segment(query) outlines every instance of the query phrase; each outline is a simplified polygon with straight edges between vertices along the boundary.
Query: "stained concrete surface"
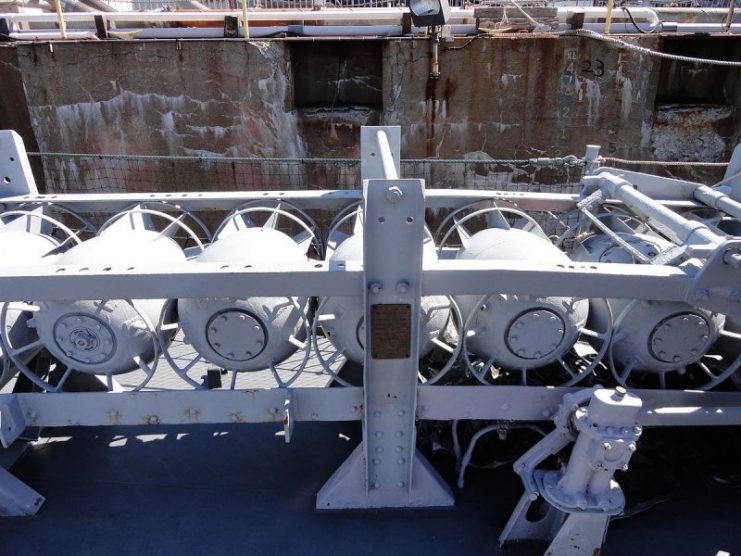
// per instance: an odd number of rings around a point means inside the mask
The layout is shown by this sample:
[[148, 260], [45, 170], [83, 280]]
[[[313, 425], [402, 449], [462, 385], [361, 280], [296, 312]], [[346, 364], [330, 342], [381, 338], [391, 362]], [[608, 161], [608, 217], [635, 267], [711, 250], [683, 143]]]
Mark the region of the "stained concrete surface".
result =
[[[0, 553], [26, 555], [223, 555], [230, 554], [255, 555], [493, 555], [522, 556], [543, 554], [544, 544], [527, 543], [500, 549], [496, 539], [521, 493], [521, 484], [508, 465], [493, 471], [469, 469], [465, 490], [456, 492], [457, 507], [449, 510], [432, 510], [317, 513], [314, 509], [315, 493], [356, 444], [360, 427], [351, 424], [298, 423], [292, 444], [286, 445], [274, 425], [136, 428], [60, 429], [51, 432], [17, 465], [17, 475], [48, 498], [36, 518], [0, 519]], [[741, 553], [741, 534], [738, 529], [741, 495], [738, 490], [709, 487], [693, 474], [684, 477], [676, 497], [634, 517], [613, 522], [603, 555], [715, 555], [720, 549], [735, 554]], [[450, 470], [443, 460], [436, 462], [450, 481]]]
[[[30, 145], [49, 152], [167, 155], [298, 157], [358, 157], [359, 126], [373, 124], [402, 126], [402, 157], [470, 158], [475, 157], [516, 158], [583, 153], [585, 144], [601, 144], [605, 155], [637, 159], [725, 161], [740, 135], [741, 82], [737, 68], [680, 63], [615, 48], [586, 38], [523, 34], [459, 39], [441, 46], [439, 79], [430, 79], [430, 43], [423, 39], [348, 40], [315, 42], [290, 40], [234, 41], [107, 41], [58, 43], [52, 51], [44, 44], [0, 45], [0, 81], [7, 85], [0, 98], [11, 110], [0, 110], [0, 127], [18, 128]], [[660, 51], [734, 60], [741, 55], [741, 40], [737, 37], [662, 36], [654, 34], [625, 37], [629, 41]], [[75, 190], [79, 168], [66, 162], [67, 181], [48, 184], [50, 191]], [[223, 189], [253, 185], [237, 178], [224, 180]]]

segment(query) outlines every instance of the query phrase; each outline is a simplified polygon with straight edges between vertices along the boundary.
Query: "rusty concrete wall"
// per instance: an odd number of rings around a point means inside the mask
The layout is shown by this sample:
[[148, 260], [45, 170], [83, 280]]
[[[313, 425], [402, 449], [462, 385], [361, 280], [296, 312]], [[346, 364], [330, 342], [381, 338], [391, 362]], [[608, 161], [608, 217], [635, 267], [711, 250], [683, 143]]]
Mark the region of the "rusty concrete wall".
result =
[[195, 42], [115, 42], [58, 44], [51, 53], [46, 45], [27, 45], [18, 47], [19, 66], [25, 83], [30, 119], [41, 151], [143, 154], [212, 154], [238, 156], [303, 156], [303, 146], [298, 137], [296, 117], [291, 112], [292, 96], [289, 62], [282, 44], [274, 42], [245, 43]]
[[[654, 126], [652, 130], [651, 151], [655, 158], [661, 160], [689, 160], [724, 161], [728, 159], [732, 147], [740, 140], [738, 120], [741, 107], [741, 75], [737, 69], [717, 65], [689, 64], [665, 59], [661, 65], [658, 88], [656, 93]], [[731, 37], [719, 36], [696, 35], [664, 38], [663, 50], [669, 53], [707, 58], [734, 60], [741, 59], [741, 42]], [[719, 176], [719, 172], [701, 171], [696, 170], [692, 173], [697, 180], [711, 182]], [[682, 170], [670, 169], [665, 172], [669, 175], [682, 175]]]
[[[407, 156], [460, 158], [478, 151], [502, 158], [517, 158], [563, 153], [581, 154], [586, 143], [602, 144], [607, 152], [622, 156], [646, 155], [650, 139], [658, 66], [655, 59], [630, 52], [611, 49], [593, 40], [522, 35], [511, 38], [484, 39], [471, 42], [460, 41], [440, 54], [440, 79], [429, 79], [429, 61], [426, 44], [397, 41], [388, 43], [386, 58], [398, 61], [385, 66], [384, 122], [400, 124], [407, 130], [404, 136]], [[659, 37], [645, 37], [640, 43], [652, 48], [658, 47]]]
[[[0, 111], [0, 127], [16, 127], [42, 151], [137, 154], [291, 157], [356, 157], [361, 124], [401, 124], [404, 158], [514, 158], [583, 153], [586, 143], [602, 144], [605, 155], [638, 159], [726, 159], [740, 135], [741, 84], [738, 71], [672, 63], [584, 38], [523, 35], [456, 40], [442, 45], [439, 79], [430, 79], [430, 44], [424, 40], [397, 39], [358, 41], [162, 41], [59, 43], [51, 50], [44, 43], [0, 46], [0, 76], [11, 75], [17, 85], [4, 95], [19, 109]], [[669, 38], [653, 35], [628, 38], [650, 48], [722, 58], [741, 57], [741, 39], [708, 37], [700, 44], [684, 37]], [[201, 175], [176, 176], [164, 189], [205, 182], [208, 170]], [[80, 168], [70, 166], [63, 189], [74, 189]], [[237, 177], [221, 182], [223, 187], [244, 186]], [[323, 186], [320, 175], [310, 185]]]
[[[0, 48], [0, 129], [13, 129], [23, 137], [27, 149], [33, 151], [38, 150], [34, 131], [32, 126], [24, 88], [24, 79], [18, 63], [17, 50], [13, 48]], [[39, 178], [39, 185], [42, 190], [44, 185], [42, 179], [43, 173], [40, 160], [32, 158], [31, 162], [34, 172]]]

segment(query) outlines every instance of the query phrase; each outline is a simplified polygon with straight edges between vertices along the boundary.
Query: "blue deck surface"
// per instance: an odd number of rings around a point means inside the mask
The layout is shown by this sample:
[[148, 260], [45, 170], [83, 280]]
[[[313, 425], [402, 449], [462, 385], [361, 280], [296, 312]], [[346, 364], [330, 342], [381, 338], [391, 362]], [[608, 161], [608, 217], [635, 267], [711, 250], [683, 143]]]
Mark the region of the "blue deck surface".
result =
[[[274, 425], [72, 429], [46, 430], [46, 436], [16, 465], [15, 474], [48, 498], [37, 517], [0, 519], [0, 555], [327, 555], [541, 555], [545, 544], [522, 544], [500, 549], [496, 540], [523, 489], [509, 465], [492, 471], [470, 469], [464, 491], [456, 491], [457, 507], [449, 510], [432, 510], [317, 513], [314, 509], [315, 493], [359, 441], [358, 424], [298, 423], [292, 444], [286, 445]], [[699, 478], [687, 477], [676, 497], [632, 518], [618, 520], [611, 525], [604, 555], [714, 555], [721, 550], [741, 555], [741, 490], [706, 486]]]

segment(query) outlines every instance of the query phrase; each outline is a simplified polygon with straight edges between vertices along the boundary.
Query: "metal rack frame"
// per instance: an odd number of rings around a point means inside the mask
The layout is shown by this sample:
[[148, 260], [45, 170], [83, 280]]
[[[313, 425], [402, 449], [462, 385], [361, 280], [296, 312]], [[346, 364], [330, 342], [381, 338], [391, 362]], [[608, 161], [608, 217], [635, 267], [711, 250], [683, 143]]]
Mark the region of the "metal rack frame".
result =
[[[701, 269], [663, 265], [591, 264], [576, 263], [569, 265], [507, 261], [422, 260], [422, 237], [426, 208], [455, 208], [479, 200], [506, 200], [525, 210], [571, 210], [596, 190], [634, 210], [670, 220], [670, 208], [703, 206], [704, 201], [736, 211], [740, 189], [741, 153], [733, 158], [725, 185], [713, 191], [724, 198], [721, 202], [700, 185], [598, 166], [598, 148], [587, 149], [587, 189], [580, 195], [487, 191], [425, 190], [423, 180], [398, 179], [400, 128], [380, 127], [362, 129], [362, 191], [243, 192], [164, 194], [38, 195], [20, 138], [12, 132], [0, 132], [0, 176], [7, 176], [2, 204], [8, 209], [31, 202], [49, 203], [82, 212], [120, 210], [135, 202], [166, 201], [187, 210], [229, 209], [255, 199], [286, 199], [303, 209], [340, 208], [361, 199], [365, 210], [364, 263], [340, 268], [319, 261], [263, 267], [204, 263], [171, 265], [0, 267], [0, 298], [1, 302], [119, 298], [170, 298], [249, 295], [270, 296], [362, 296], [365, 301], [366, 337], [364, 387], [318, 388], [278, 388], [269, 390], [0, 394], [0, 439], [6, 448], [28, 427], [88, 426], [162, 424], [282, 422], [289, 437], [294, 425], [303, 421], [363, 421], [363, 441], [318, 494], [318, 509], [344, 508], [446, 506], [455, 503], [451, 491], [415, 449], [416, 420], [472, 419], [512, 421], [543, 421], [555, 418], [567, 397], [585, 390], [574, 387], [488, 386], [431, 386], [417, 383], [417, 319], [402, 315], [416, 315], [422, 295], [515, 293], [519, 294], [588, 297], [621, 297], [685, 302], [741, 318], [741, 239], [713, 237], [695, 227], [689, 245], [704, 261]], [[638, 420], [642, 426], [698, 426], [741, 425], [741, 393], [658, 390], [631, 391], [644, 405]], [[36, 512], [44, 498], [5, 472], [0, 471], [0, 514], [29, 515]], [[405, 340], [377, 355], [373, 347], [389, 340], [384, 325], [396, 318], [393, 332]]]

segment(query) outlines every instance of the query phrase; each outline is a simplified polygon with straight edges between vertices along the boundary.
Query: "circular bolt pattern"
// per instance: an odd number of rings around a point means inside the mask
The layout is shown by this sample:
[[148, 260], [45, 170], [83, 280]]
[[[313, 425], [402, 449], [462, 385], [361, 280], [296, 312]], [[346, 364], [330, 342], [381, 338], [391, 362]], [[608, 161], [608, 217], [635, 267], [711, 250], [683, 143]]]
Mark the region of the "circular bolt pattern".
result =
[[207, 339], [212, 349], [220, 356], [233, 361], [247, 361], [259, 355], [265, 347], [266, 335], [262, 324], [248, 312], [237, 310], [227, 310], [213, 316], [207, 326]]
[[649, 342], [652, 355], [660, 361], [668, 363], [675, 363], [682, 365], [697, 361], [702, 357], [709, 348], [712, 341], [710, 337], [710, 327], [706, 319], [700, 315], [693, 313], [682, 313], [667, 318], [658, 324], [651, 333]]
[[109, 326], [102, 320], [94, 316], [83, 314], [67, 314], [58, 319], [54, 327], [54, 334], [57, 345], [69, 358], [79, 363], [92, 364], [98, 364], [109, 360], [115, 352], [115, 335]]
[[524, 313], [512, 321], [506, 335], [506, 341], [511, 352], [524, 359], [538, 359], [548, 356], [558, 348], [564, 337], [565, 326], [563, 320], [555, 312], [545, 309], [535, 309]]

